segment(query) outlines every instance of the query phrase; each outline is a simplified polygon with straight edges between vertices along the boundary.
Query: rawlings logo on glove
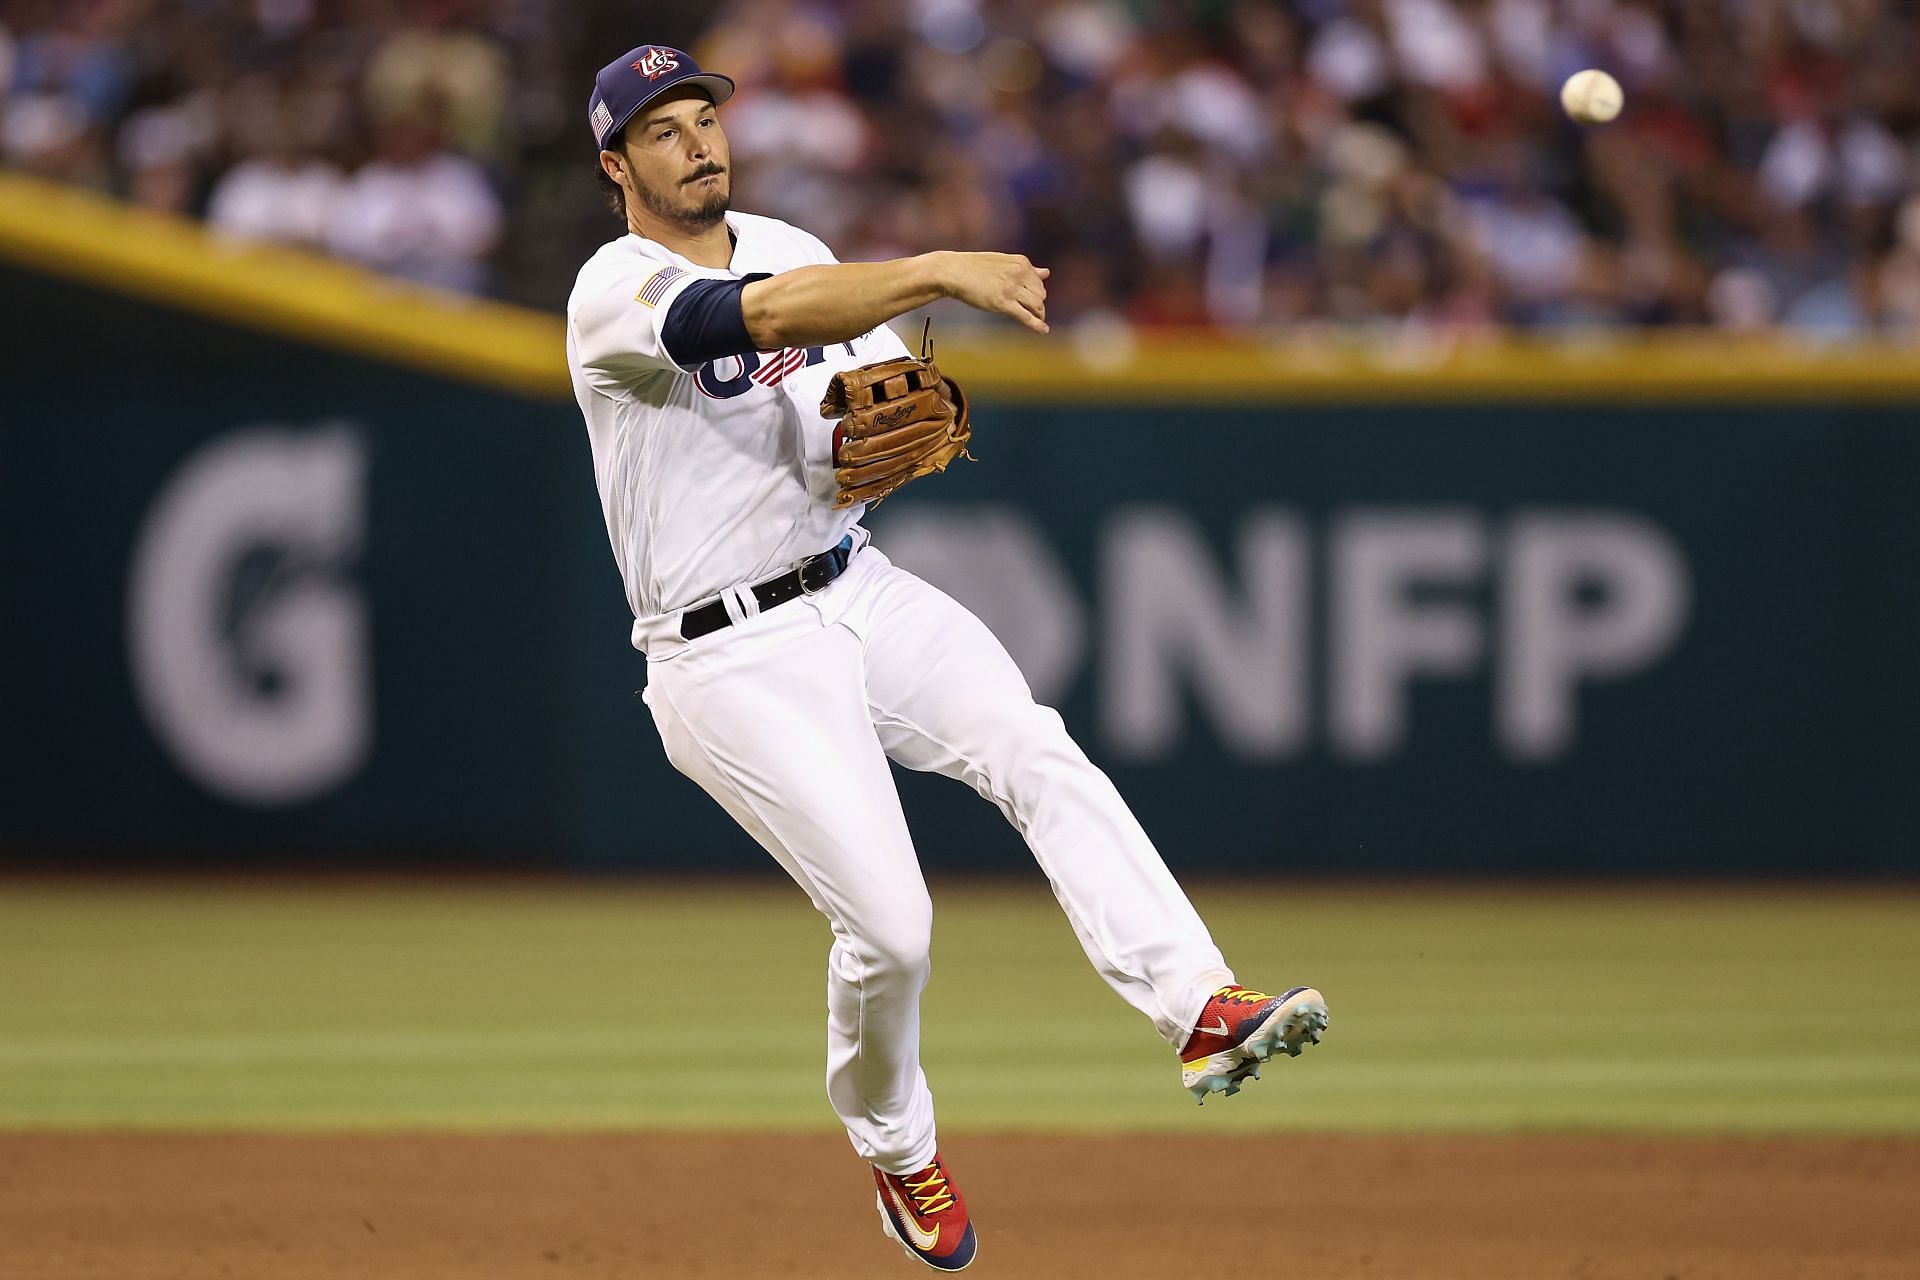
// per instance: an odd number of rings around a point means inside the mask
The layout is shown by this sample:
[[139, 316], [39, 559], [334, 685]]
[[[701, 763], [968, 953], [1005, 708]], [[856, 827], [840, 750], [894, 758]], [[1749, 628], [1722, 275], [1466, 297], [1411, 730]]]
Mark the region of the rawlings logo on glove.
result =
[[876, 503], [907, 482], [944, 470], [955, 458], [967, 458], [971, 432], [966, 398], [956, 384], [933, 365], [929, 321], [921, 358], [903, 357], [834, 374], [820, 408], [822, 416], [841, 420], [834, 434], [833, 459], [838, 490], [834, 506], [843, 508], [859, 502]]

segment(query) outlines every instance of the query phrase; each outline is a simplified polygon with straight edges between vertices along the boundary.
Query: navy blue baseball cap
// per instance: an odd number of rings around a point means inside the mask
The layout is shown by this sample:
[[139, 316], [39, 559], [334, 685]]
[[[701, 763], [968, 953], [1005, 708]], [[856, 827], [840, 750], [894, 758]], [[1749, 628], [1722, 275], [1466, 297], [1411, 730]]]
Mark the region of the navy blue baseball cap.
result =
[[667, 46], [643, 45], [630, 50], [597, 72], [595, 88], [589, 101], [589, 121], [600, 150], [605, 150], [608, 139], [625, 126], [636, 113], [670, 89], [691, 82], [703, 88], [717, 106], [735, 92], [735, 81], [724, 75], [703, 72], [687, 53]]

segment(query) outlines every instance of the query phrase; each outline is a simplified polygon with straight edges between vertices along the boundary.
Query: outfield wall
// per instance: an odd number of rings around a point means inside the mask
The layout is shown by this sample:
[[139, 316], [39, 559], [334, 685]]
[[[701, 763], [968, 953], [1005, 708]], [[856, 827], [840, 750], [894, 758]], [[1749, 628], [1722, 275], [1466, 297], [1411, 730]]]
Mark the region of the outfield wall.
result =
[[[1920, 760], [1920, 603], [1910, 583], [1919, 556], [1920, 374], [1908, 356], [1669, 344], [1434, 353], [1409, 365], [1342, 348], [1285, 351], [1188, 341], [1092, 360], [1065, 344], [943, 349], [976, 396], [979, 462], [906, 492], [874, 517], [879, 545], [979, 609], [1183, 869], [1353, 872], [1910, 873], [1920, 870], [1920, 823], [1908, 778]], [[387, 289], [329, 265], [207, 248], [175, 225], [128, 224], [0, 182], [0, 772], [0, 848], [68, 861], [447, 862], [701, 870], [760, 866], [763, 857], [666, 764], [637, 691], [644, 681], [599, 517], [584, 434], [566, 393], [555, 320]], [[930, 868], [1013, 868], [1025, 855], [995, 811], [952, 782], [910, 778], [903, 787]]]

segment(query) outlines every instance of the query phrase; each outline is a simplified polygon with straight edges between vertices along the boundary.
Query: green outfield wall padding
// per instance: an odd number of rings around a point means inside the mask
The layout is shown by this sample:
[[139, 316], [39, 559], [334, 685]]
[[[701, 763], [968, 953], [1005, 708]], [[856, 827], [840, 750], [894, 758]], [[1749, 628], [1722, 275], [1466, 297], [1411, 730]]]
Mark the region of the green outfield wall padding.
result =
[[[1129, 799], [1172, 863], [1189, 870], [1362, 873], [1909, 874], [1920, 869], [1920, 813], [1909, 797], [1920, 746], [1920, 620], [1916, 400], [1756, 393], [1548, 400], [1345, 391], [1342, 402], [1273, 393], [1059, 405], [989, 381], [976, 399], [976, 462], [906, 491], [873, 518], [879, 548], [977, 608]], [[718, 870], [764, 867], [764, 856], [666, 762], [638, 693], [643, 685], [574, 407], [542, 388], [519, 388], [15, 261], [0, 268], [0, 720], [0, 851], [60, 861], [491, 865]], [[991, 805], [946, 780], [902, 776], [908, 812], [932, 869], [1016, 869], [1025, 850]]]

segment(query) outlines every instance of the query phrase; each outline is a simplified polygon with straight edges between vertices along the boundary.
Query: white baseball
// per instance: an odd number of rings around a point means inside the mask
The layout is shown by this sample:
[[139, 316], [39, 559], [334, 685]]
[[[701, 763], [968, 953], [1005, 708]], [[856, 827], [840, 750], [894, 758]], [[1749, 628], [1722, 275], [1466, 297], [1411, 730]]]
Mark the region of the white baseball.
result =
[[1604, 70], [1589, 69], [1576, 72], [1563, 85], [1560, 96], [1564, 110], [1575, 121], [1588, 125], [1606, 123], [1619, 115], [1624, 103], [1623, 89], [1615, 78]]

